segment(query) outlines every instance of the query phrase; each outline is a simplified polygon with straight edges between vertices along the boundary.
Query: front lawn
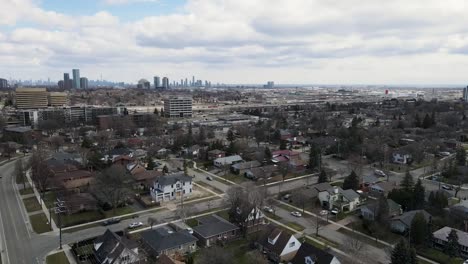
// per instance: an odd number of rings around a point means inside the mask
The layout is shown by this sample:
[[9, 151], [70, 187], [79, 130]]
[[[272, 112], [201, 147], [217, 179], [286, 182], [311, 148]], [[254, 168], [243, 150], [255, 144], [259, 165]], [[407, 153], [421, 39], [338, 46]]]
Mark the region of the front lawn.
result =
[[447, 264], [460, 264], [464, 261], [460, 258], [451, 258], [442, 252], [438, 250], [430, 248], [419, 248], [421, 249], [417, 249], [417, 253], [420, 255], [437, 262]]
[[294, 222], [289, 222], [285, 224], [287, 225], [287, 226], [295, 230], [300, 232], [304, 230], [306, 228], [301, 225]]
[[33, 189], [29, 187], [25, 189], [22, 189], [19, 191], [21, 195], [25, 195], [34, 193], [33, 192]]
[[189, 219], [184, 222], [188, 225], [188, 226], [194, 228], [192, 227], [198, 226], [198, 221], [194, 218], [190, 219]]
[[36, 197], [31, 197], [29, 198], [23, 199], [23, 202], [28, 213], [29, 212], [33, 212], [41, 210], [42, 208], [38, 201], [37, 201]]
[[68, 259], [63, 251], [61, 252], [55, 253], [48, 256], [47, 256], [46, 260], [46, 264], [69, 264], [69, 263]]
[[50, 225], [46, 216], [44, 213], [40, 213], [35, 215], [29, 216], [31, 225], [32, 225], [34, 232], [38, 233], [39, 234], [51, 231]]
[[[67, 227], [81, 224], [91, 222], [98, 220], [103, 219], [103, 215], [98, 211], [86, 211], [88, 212], [84, 212], [68, 215], [63, 214], [62, 213], [61, 218], [62, 227]], [[57, 215], [53, 213], [52, 215], [54, 220], [58, 227], [58, 217]]]
[[133, 213], [135, 212], [130, 206], [126, 206], [124, 207], [120, 207], [115, 209], [115, 213], [114, 215], [114, 210], [104, 211], [104, 218], [108, 218], [116, 216], [124, 215]]

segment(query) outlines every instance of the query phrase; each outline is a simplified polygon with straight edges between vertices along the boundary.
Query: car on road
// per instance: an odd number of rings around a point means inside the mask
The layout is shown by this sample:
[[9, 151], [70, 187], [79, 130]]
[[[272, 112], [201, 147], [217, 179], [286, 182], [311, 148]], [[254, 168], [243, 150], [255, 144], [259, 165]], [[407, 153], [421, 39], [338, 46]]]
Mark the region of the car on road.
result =
[[208, 176], [205, 178], [209, 181], [212, 181], [214, 179], [210, 176]]
[[116, 217], [108, 219], [101, 223], [105, 226], [115, 224], [120, 222], [122, 220], [119, 218]]
[[376, 170], [375, 169], [374, 174], [381, 177], [386, 177], [387, 175], [381, 170]]
[[263, 210], [270, 213], [274, 213], [274, 211], [271, 207], [267, 206], [265, 206], [264, 205]]
[[285, 194], [283, 197], [284, 200], [289, 200], [291, 198], [291, 194]]
[[336, 209], [333, 209], [330, 211], [333, 215], [337, 215], [339, 212], [339, 210], [335, 208]]
[[449, 185], [445, 184], [444, 183], [441, 187], [443, 188], [441, 189], [449, 190], [453, 190], [453, 187]]
[[130, 224], [129, 224], [128, 228], [131, 229], [137, 228], [143, 226], [143, 223], [141, 222], [134, 222]]
[[321, 210], [319, 214], [323, 216], [328, 214], [328, 211], [326, 210]]
[[303, 215], [301, 213], [297, 211], [293, 211], [292, 213], [291, 211], [291, 215], [295, 216], [296, 217], [300, 217]]

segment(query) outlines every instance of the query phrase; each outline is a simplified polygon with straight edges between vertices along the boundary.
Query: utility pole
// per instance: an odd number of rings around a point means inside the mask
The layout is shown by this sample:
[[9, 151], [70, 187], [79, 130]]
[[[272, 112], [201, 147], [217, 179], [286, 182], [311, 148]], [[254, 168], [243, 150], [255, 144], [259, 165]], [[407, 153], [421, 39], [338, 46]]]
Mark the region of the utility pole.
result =
[[57, 200], [55, 203], [55, 207], [54, 209], [56, 214], [58, 218], [59, 232], [59, 249], [62, 249], [62, 223], [61, 214], [65, 212], [66, 212], [67, 209], [65, 205], [65, 202], [60, 200], [58, 197]]

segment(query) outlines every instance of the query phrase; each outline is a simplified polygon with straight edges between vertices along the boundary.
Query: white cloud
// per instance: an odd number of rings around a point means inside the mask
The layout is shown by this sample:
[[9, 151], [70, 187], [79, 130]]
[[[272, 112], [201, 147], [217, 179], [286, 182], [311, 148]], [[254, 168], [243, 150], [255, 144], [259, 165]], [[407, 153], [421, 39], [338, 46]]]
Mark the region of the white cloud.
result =
[[111, 5], [120, 5], [132, 3], [150, 2], [159, 2], [159, 0], [104, 0], [104, 3]]
[[[9, 25], [14, 30], [0, 34], [0, 59], [3, 63], [0, 70], [26, 77], [29, 73], [54, 72], [59, 76], [64, 69], [79, 67], [89, 70], [89, 76], [104, 71], [115, 79], [129, 81], [158, 72], [179, 77], [195, 73], [206, 74], [206, 78], [217, 78], [221, 82], [262, 82], [272, 78], [279, 82], [314, 82], [318, 83], [367, 82], [458, 82], [463, 80], [468, 69], [468, 19], [465, 15], [467, 9], [464, 0], [437, 1], [433, 0], [394, 1], [374, 0], [321, 1], [305, 0], [189, 0], [180, 13], [146, 17], [137, 21], [125, 23], [105, 10], [90, 16], [72, 16], [42, 9], [30, 0], [4, 0], [0, 15], [0, 25]], [[145, 0], [105, 0], [109, 4], [122, 4]], [[25, 70], [32, 65], [41, 65], [43, 71]], [[22, 21], [32, 24], [27, 27], [12, 26]], [[454, 71], [448, 69], [455, 64], [461, 69]]]

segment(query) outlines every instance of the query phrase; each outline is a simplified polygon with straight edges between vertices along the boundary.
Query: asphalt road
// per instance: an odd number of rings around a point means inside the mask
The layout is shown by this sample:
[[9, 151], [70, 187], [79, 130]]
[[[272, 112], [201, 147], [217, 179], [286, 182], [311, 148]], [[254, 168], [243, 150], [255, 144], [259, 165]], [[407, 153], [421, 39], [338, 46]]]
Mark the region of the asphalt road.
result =
[[32, 248], [32, 240], [36, 235], [30, 233], [26, 224], [27, 219], [22, 202], [15, 190], [15, 178], [13, 174], [14, 170], [14, 162], [10, 162], [0, 167], [2, 179], [0, 179], [0, 198], [1, 202], [0, 211], [0, 223], [2, 246], [2, 263], [21, 264], [27, 264], [36, 263]]

